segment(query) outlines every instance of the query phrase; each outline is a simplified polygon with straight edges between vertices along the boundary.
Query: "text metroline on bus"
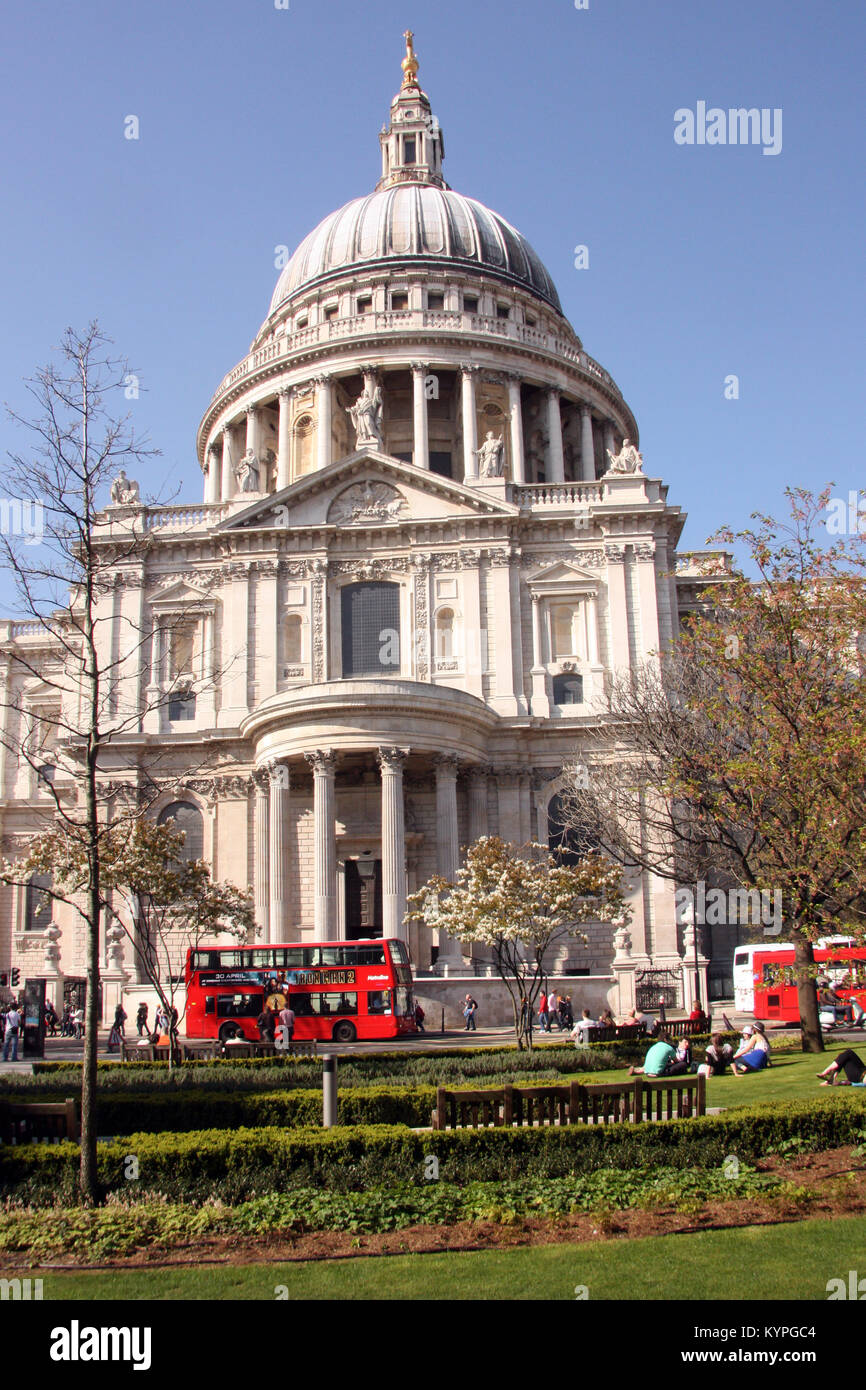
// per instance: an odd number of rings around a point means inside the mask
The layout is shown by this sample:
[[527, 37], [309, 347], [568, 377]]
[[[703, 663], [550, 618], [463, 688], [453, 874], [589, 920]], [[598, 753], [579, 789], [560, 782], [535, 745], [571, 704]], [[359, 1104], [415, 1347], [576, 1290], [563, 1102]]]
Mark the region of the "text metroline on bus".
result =
[[393, 937], [366, 940], [313, 942], [300, 945], [201, 947], [188, 950], [185, 977], [187, 990], [186, 1029], [188, 1038], [258, 1039], [257, 1020], [267, 1003], [279, 1011], [287, 1003], [295, 1015], [294, 1037], [298, 1040], [333, 1040], [342, 1043], [368, 1039], [386, 1039], [416, 1032], [411, 968], [405, 943]]

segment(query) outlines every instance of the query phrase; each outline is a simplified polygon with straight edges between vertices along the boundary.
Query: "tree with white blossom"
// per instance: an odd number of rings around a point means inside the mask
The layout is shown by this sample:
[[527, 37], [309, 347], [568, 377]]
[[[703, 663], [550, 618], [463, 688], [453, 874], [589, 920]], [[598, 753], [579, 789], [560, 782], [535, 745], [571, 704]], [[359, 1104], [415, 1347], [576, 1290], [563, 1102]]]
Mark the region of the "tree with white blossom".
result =
[[495, 966], [511, 997], [516, 1039], [521, 1050], [532, 1046], [532, 1019], [545, 977], [545, 960], [552, 948], [569, 938], [587, 941], [579, 925], [600, 920], [617, 926], [627, 922], [630, 913], [622, 892], [622, 869], [596, 853], [586, 853], [576, 865], [565, 865], [543, 845], [533, 843], [519, 848], [493, 836], [479, 838], [467, 851], [465, 865], [457, 871], [455, 884], [435, 875], [409, 898], [406, 919], [445, 931], [465, 945], [478, 944], [491, 948]]

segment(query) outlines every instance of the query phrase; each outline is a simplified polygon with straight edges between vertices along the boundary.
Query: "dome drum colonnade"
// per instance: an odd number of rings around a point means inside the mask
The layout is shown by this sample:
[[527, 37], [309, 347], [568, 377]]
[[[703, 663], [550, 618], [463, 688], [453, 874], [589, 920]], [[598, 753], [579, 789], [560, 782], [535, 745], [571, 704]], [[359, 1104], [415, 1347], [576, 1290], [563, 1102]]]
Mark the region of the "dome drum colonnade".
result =
[[[266, 320], [247, 358], [222, 381], [199, 429], [198, 446], [207, 503], [225, 502], [243, 492], [279, 493], [305, 472], [322, 469], [352, 448], [343, 414], [353, 403], [346, 390], [375, 382], [382, 389], [385, 429], [393, 436], [392, 388], [411, 376], [411, 438], [402, 427], [398, 455], [425, 469], [431, 468], [430, 399], [437, 399], [441, 375], [453, 379], [453, 420], [447, 453], [461, 440], [460, 457], [447, 465], [449, 474], [470, 482], [478, 477], [479, 420], [503, 431], [504, 475], [516, 484], [591, 482], [607, 471], [606, 459], [627, 437], [637, 443], [637, 425], [611, 376], [588, 356], [564, 315], [551, 277], [526, 239], [498, 213], [450, 189], [442, 177], [443, 134], [417, 81], [417, 62], [408, 33], [403, 85], [391, 104], [391, 119], [380, 135], [383, 173], [376, 191], [334, 212], [304, 239], [281, 273]], [[499, 401], [479, 417], [478, 378], [500, 383]]]

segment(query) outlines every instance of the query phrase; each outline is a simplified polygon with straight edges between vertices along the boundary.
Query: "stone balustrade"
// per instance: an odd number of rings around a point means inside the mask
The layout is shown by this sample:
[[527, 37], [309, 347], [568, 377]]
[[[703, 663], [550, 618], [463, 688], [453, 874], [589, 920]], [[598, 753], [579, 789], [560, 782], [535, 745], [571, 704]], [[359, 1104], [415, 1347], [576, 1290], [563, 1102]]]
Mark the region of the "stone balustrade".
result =
[[542, 484], [515, 486], [511, 489], [511, 499], [515, 505], [522, 507], [543, 508], [585, 506], [603, 501], [605, 494], [604, 484], [600, 482], [572, 482], [563, 484]]
[[239, 381], [274, 361], [287, 361], [304, 349], [358, 338], [404, 330], [421, 333], [427, 332], [456, 331], [472, 337], [487, 337], [533, 348], [574, 366], [583, 374], [620, 396], [619, 388], [609, 373], [568, 339], [510, 319], [499, 319], [472, 312], [438, 311], [406, 309], [379, 311], [332, 319], [288, 333], [257, 348], [223, 378], [212, 399], [216, 400]]

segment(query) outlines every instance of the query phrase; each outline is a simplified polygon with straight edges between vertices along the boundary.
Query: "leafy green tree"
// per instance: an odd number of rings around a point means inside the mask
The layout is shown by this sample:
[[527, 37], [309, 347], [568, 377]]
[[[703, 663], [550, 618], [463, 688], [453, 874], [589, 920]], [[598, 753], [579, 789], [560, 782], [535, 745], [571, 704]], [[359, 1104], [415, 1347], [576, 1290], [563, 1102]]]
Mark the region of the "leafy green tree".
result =
[[[866, 693], [862, 655], [866, 624], [863, 539], [858, 536], [827, 540], [826, 522], [830, 488], [819, 495], [789, 489], [790, 519], [785, 523], [757, 514], [754, 529], [720, 532], [714, 540], [742, 543], [758, 579], [733, 573], [685, 624], [672, 651], [613, 682], [602, 728], [571, 769], [564, 817], [619, 861], [686, 884], [715, 871], [748, 889], [781, 896], [784, 938], [793, 940], [804, 1051], [823, 1051], [815, 991], [814, 942], [841, 929], [866, 935]], [[615, 757], [609, 751], [612, 731], [619, 743]]]

